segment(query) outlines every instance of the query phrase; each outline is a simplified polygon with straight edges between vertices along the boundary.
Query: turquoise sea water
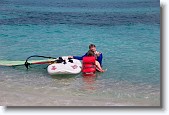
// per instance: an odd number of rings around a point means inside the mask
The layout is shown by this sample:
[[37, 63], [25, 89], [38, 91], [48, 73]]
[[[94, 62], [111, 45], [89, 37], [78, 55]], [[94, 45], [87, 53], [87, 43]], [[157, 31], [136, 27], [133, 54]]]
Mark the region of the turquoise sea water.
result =
[[[103, 68], [108, 70], [104, 73], [97, 73], [97, 78], [85, 78], [80, 75], [82, 74], [71, 76], [60, 76], [52, 77], [48, 75], [46, 69], [42, 69], [45, 67], [36, 67], [32, 68], [28, 71], [23, 67], [10, 68], [8, 67], [0, 67], [0, 85], [9, 90], [12, 87], [20, 88], [26, 92], [31, 92], [43, 90], [52, 96], [57, 95], [65, 95], [69, 94], [69, 97], [88, 97], [88, 99], [99, 99], [103, 102], [104, 99], [109, 99], [109, 105], [116, 105], [119, 103], [122, 105], [145, 105], [156, 106], [160, 105], [160, 4], [158, 0], [75, 0], [70, 0], [66, 1], [58, 0], [44, 0], [40, 1], [36, 0], [0, 0], [0, 60], [23, 60], [32, 55], [43, 55], [55, 57], [70, 55], [82, 55], [87, 52], [89, 43], [93, 43], [97, 46], [97, 50], [103, 53]], [[38, 103], [35, 98], [34, 104]], [[23, 95], [19, 91], [18, 95]], [[28, 105], [24, 101], [23, 104]], [[41, 104], [48, 103], [49, 102], [45, 102]], [[55, 102], [53, 105], [57, 105]]]

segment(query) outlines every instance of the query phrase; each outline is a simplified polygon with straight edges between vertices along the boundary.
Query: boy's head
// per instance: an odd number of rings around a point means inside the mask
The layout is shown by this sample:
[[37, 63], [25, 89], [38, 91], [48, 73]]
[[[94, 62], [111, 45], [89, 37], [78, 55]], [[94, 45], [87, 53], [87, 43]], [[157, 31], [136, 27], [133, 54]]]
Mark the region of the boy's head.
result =
[[90, 50], [94, 52], [96, 51], [96, 46], [94, 44], [90, 44], [89, 47]]

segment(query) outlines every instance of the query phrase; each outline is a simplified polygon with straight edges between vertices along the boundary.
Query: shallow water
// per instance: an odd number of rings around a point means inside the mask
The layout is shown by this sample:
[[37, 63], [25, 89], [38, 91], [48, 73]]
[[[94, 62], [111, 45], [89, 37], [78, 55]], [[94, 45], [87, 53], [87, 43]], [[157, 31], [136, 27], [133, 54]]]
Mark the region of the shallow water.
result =
[[[97, 73], [96, 77], [88, 78], [84, 78], [81, 74], [68, 76], [58, 76], [52, 77], [47, 74], [46, 65], [40, 66], [35, 66], [28, 71], [23, 67], [17, 67], [13, 68], [9, 67], [0, 67], [0, 82], [1, 92], [0, 105], [81, 105], [100, 105], [121, 105], [156, 106], [160, 105], [160, 4], [158, 0], [131, 0], [127, 1], [123, 0], [94, 0], [90, 1], [82, 0], [81, 1], [75, 0], [64, 1], [58, 0], [39, 1], [33, 0], [9, 0], [0, 0], [0, 29], [0, 60], [24, 60], [31, 55], [43, 55], [55, 57], [70, 55], [83, 55], [88, 49], [88, 45], [92, 43], [96, 44], [97, 50], [103, 53], [103, 68], [108, 70], [104, 73]], [[20, 103], [17, 101], [24, 98], [24, 100]], [[15, 96], [21, 97], [18, 100]]]

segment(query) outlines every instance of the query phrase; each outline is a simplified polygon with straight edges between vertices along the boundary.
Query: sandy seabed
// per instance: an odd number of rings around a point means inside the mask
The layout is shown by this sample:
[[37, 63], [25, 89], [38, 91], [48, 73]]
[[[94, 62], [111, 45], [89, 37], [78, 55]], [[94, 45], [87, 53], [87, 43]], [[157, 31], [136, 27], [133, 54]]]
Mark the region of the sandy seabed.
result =
[[122, 100], [114, 100], [111, 98], [106, 98], [94, 97], [88, 96], [90, 97], [82, 96], [74, 96], [67, 94], [69, 95], [64, 95], [61, 93], [56, 95], [56, 91], [55, 93], [49, 92], [45, 92], [45, 88], [37, 89], [35, 89], [31, 87], [22, 87], [24, 88], [18, 87], [12, 87], [10, 84], [10, 87], [5, 87], [4, 85], [0, 84], [0, 105], [3, 106], [155, 106], [161, 106], [157, 104], [159, 103], [157, 102], [152, 102], [154, 103], [147, 101], [146, 103], [139, 100], [126, 100], [128, 101]]

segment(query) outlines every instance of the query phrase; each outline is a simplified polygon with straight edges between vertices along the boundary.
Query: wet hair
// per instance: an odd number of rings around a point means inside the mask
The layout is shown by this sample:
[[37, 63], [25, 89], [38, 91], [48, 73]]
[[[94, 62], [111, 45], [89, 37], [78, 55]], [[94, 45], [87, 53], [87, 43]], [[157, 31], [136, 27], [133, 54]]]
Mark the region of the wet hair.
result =
[[95, 56], [94, 52], [90, 50], [87, 52], [87, 56]]
[[89, 47], [89, 49], [93, 47], [97, 47], [93, 44], [90, 44]]

